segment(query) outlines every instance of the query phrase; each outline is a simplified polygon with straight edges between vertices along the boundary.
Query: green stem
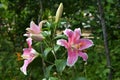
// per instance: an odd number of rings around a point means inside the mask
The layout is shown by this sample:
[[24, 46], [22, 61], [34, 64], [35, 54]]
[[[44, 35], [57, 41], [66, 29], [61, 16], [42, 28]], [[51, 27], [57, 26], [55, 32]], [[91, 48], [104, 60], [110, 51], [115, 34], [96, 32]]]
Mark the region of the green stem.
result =
[[52, 52], [55, 59], [56, 61], [57, 59], [57, 58], [55, 54], [54, 47], [52, 51]]
[[85, 62], [84, 65], [84, 73], [86, 79], [87, 77], [87, 71], [86, 66], [87, 62]]

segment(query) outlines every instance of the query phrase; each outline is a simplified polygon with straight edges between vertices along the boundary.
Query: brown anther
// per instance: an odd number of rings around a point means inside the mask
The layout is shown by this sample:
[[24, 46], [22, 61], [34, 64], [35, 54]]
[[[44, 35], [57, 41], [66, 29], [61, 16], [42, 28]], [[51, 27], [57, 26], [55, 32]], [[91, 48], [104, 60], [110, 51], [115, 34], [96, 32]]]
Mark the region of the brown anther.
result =
[[21, 57], [21, 53], [17, 52], [19, 53], [16, 53], [17, 59], [19, 61], [24, 59]]

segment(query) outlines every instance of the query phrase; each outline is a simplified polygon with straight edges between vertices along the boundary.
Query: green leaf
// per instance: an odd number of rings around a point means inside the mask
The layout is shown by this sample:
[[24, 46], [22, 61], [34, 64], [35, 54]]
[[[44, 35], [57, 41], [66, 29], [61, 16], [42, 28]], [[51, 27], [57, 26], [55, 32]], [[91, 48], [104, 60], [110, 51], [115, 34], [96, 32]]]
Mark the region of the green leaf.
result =
[[55, 53], [60, 47], [59, 45], [55, 45], [54, 48]]
[[113, 0], [107, 0], [108, 3], [114, 3]]
[[45, 78], [47, 78], [48, 79], [50, 75], [50, 72], [52, 68], [54, 65], [52, 65], [48, 66], [45, 70]]
[[47, 58], [48, 53], [53, 49], [49, 47], [50, 48], [46, 48], [44, 51], [43, 57], [46, 58]]
[[67, 39], [65, 35], [58, 35], [53, 39]]
[[49, 22], [48, 22], [46, 22], [47, 27], [49, 27], [50, 29], [51, 25]]
[[0, 7], [1, 8], [7, 9], [8, 7], [8, 1], [2, 0], [1, 0]]
[[105, 69], [103, 72], [103, 74], [106, 74], [110, 72], [110, 69]]
[[60, 59], [59, 60], [55, 60], [55, 65], [58, 72], [60, 72], [60, 75], [65, 68], [66, 66], [66, 60]]
[[84, 77], [78, 77], [76, 78], [74, 79], [76, 80], [88, 80]]
[[42, 35], [45, 37], [51, 35], [51, 31], [46, 31], [42, 32]]

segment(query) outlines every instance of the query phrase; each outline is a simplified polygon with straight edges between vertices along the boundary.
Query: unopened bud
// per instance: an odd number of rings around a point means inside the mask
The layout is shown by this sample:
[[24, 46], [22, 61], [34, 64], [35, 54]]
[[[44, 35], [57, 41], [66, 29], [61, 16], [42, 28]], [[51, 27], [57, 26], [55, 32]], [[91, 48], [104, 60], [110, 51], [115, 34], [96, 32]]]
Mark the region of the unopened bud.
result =
[[57, 23], [62, 15], [63, 9], [63, 4], [61, 2], [56, 12], [55, 21]]
[[44, 20], [39, 23], [40, 30], [43, 30], [41, 29], [43, 24], [47, 22], [47, 20]]

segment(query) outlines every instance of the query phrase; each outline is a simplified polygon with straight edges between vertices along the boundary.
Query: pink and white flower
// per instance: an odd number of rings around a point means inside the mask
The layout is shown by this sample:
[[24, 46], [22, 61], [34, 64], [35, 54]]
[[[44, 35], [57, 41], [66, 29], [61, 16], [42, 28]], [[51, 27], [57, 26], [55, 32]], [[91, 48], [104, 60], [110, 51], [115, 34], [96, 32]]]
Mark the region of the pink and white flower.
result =
[[39, 24], [39, 26], [37, 25], [32, 21], [30, 23], [30, 28], [26, 28], [27, 32], [28, 31], [25, 35], [24, 33], [24, 36], [31, 37], [35, 40], [40, 41], [44, 39], [43, 35], [41, 34], [42, 30], [41, 31], [42, 27], [42, 24], [46, 22], [47, 21], [41, 21]]
[[38, 53], [37, 52], [37, 51], [32, 48], [32, 39], [31, 38], [27, 38], [27, 41], [26, 39], [28, 46], [28, 48], [24, 48], [23, 51], [23, 53], [21, 57], [24, 59], [25, 59], [24, 62], [23, 66], [19, 69], [22, 71], [26, 76], [27, 74], [27, 68], [30, 63], [40, 54]]
[[66, 29], [64, 32], [64, 34], [68, 37], [68, 41], [63, 39], [58, 40], [57, 43], [59, 45], [63, 46], [67, 49], [68, 53], [67, 64], [69, 66], [73, 66], [78, 59], [78, 56], [82, 57], [82, 58], [85, 62], [88, 58], [88, 56], [83, 50], [88, 48], [92, 46], [93, 44], [93, 42], [92, 41], [88, 39], [80, 38], [81, 34], [81, 32], [80, 28], [78, 28], [73, 31], [70, 29]]

